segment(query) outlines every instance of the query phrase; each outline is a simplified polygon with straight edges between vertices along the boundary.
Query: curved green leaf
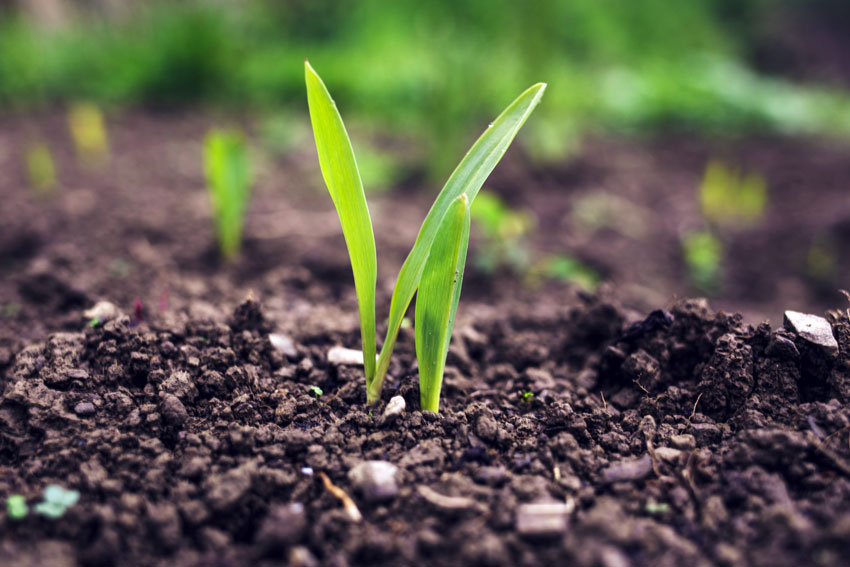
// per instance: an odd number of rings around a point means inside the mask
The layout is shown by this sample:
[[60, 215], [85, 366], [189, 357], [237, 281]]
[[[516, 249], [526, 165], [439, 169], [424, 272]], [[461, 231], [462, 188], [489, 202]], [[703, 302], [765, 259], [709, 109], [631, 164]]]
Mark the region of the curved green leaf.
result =
[[416, 298], [415, 317], [415, 339], [420, 378], [420, 398], [422, 410], [438, 411], [444, 369], [459, 299], [468, 244], [470, 227], [470, 216], [467, 196], [463, 194], [452, 202], [442, 221], [424, 266]]
[[387, 334], [380, 354], [374, 382], [368, 385], [369, 402], [377, 401], [403, 317], [419, 285], [423, 270], [437, 231], [451, 203], [461, 195], [466, 195], [470, 205], [486, 179], [506, 152], [517, 133], [539, 102], [546, 87], [546, 83], [538, 83], [528, 89], [509, 105], [478, 139], [454, 171], [432, 206], [421, 227], [415, 243], [400, 271], [392, 297]]
[[351, 261], [358, 301], [367, 388], [375, 376], [376, 359], [375, 297], [377, 272], [376, 248], [371, 220], [353, 150], [342, 120], [335, 104], [323, 82], [306, 60], [305, 73], [309, 108], [322, 174], [337, 211]]

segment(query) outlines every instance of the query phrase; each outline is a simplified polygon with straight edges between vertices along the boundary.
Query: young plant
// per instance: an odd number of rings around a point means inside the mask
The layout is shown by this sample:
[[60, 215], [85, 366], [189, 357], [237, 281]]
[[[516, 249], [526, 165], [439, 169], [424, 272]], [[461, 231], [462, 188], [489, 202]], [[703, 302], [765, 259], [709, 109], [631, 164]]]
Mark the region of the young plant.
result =
[[243, 136], [237, 132], [218, 130], [212, 130], [207, 134], [204, 144], [204, 164], [208, 190], [213, 209], [215, 227], [221, 256], [228, 260], [233, 260], [240, 252], [244, 219], [250, 196], [252, 178], [248, 154]]
[[752, 225], [760, 219], [766, 207], [768, 198], [766, 181], [763, 176], [757, 173], [744, 174], [739, 170], [717, 161], [710, 161], [707, 165], [699, 191], [701, 209], [704, 217], [710, 222], [716, 225], [738, 225], [743, 226]]
[[43, 501], [35, 505], [34, 509], [37, 514], [53, 519], [61, 518], [69, 508], [73, 506], [79, 499], [80, 495], [78, 491], [74, 490], [68, 490], [59, 485], [51, 484], [44, 489]]
[[39, 196], [49, 196], [55, 192], [56, 184], [56, 170], [51, 152], [47, 144], [41, 141], [37, 141], [30, 144], [26, 150], [25, 160], [26, 170], [30, 185], [34, 192]]
[[309, 108], [322, 174], [336, 208], [351, 261], [359, 307], [368, 404], [378, 401], [394, 347], [406, 311], [418, 290], [415, 318], [416, 347], [420, 370], [420, 397], [422, 409], [437, 411], [444, 366], [460, 292], [469, 236], [469, 208], [481, 187], [541, 98], [546, 85], [539, 83], [529, 88], [504, 110], [475, 143], [451, 175], [426, 216], [416, 240], [399, 273], [391, 300], [388, 326], [381, 353], [377, 356], [375, 312], [377, 262], [372, 224], [352, 146], [337, 108], [322, 80], [305, 60], [305, 73]]
[[69, 109], [68, 118], [69, 128], [79, 161], [86, 166], [99, 166], [105, 163], [109, 157], [109, 144], [104, 117], [99, 107], [90, 103], [79, 103], [74, 105]]

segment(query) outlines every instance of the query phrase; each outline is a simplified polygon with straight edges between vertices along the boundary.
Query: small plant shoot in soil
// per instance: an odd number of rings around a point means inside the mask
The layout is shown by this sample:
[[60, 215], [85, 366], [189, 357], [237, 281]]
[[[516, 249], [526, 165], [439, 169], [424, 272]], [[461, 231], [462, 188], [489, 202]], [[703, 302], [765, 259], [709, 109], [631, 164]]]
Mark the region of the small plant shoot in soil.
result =
[[51, 519], [57, 519], [62, 517], [70, 507], [74, 505], [79, 499], [80, 493], [75, 490], [68, 490], [59, 485], [52, 484], [46, 487], [43, 497], [43, 501], [35, 505], [34, 510], [37, 514], [42, 515]]
[[74, 144], [78, 159], [83, 166], [94, 167], [104, 165], [109, 157], [109, 143], [103, 114], [97, 105], [89, 103], [79, 103], [74, 105], [69, 109], [68, 118], [69, 130]]
[[26, 148], [25, 165], [30, 187], [33, 189], [34, 193], [40, 197], [46, 197], [51, 195], [55, 192], [57, 183], [56, 176], [56, 170], [51, 152], [47, 144], [42, 141], [35, 141]]
[[402, 266], [392, 295], [387, 331], [381, 352], [377, 356], [375, 309], [377, 262], [372, 224], [352, 146], [339, 112], [324, 83], [306, 60], [305, 75], [309, 106], [321, 171], [337, 211], [351, 261], [359, 307], [368, 404], [378, 401], [400, 327], [414, 295], [419, 291], [415, 320], [416, 344], [420, 370], [420, 397], [423, 409], [438, 411], [440, 389], [445, 361], [460, 292], [469, 235], [469, 209], [480, 189], [542, 97], [546, 84], [539, 83], [529, 88], [504, 110], [475, 143], [452, 174], [432, 206], [421, 227], [414, 245]]
[[710, 161], [707, 165], [700, 188], [700, 202], [702, 214], [711, 224], [726, 225], [730, 224], [748, 226], [757, 222], [763, 214], [768, 200], [766, 181], [762, 175], [757, 173], [744, 173], [719, 161]]
[[24, 496], [19, 494], [11, 495], [6, 499], [6, 508], [8, 517], [13, 520], [23, 520], [28, 514], [29, 510]]
[[204, 164], [208, 191], [213, 208], [214, 222], [220, 253], [225, 260], [233, 260], [239, 253], [241, 247], [244, 219], [250, 197], [252, 178], [249, 158], [244, 138], [239, 132], [220, 130], [212, 130], [207, 135], [204, 144]]

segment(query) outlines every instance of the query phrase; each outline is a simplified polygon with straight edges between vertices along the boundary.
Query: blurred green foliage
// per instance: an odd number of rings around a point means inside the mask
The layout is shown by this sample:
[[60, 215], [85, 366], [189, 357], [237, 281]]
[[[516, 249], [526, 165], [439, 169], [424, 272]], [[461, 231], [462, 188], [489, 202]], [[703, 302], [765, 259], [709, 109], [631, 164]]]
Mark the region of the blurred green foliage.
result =
[[244, 219], [248, 206], [253, 178], [247, 146], [243, 136], [239, 132], [213, 129], [205, 137], [203, 159], [208, 191], [213, 210], [214, 224], [221, 255], [225, 260], [234, 260], [238, 255], [241, 247]]
[[533, 81], [548, 81], [547, 102], [540, 109], [547, 119], [535, 121], [524, 134], [527, 149], [543, 160], [562, 157], [585, 131], [606, 128], [638, 132], [676, 126], [720, 133], [762, 129], [794, 133], [850, 134], [850, 99], [842, 92], [816, 87], [806, 87], [756, 74], [744, 64], [749, 38], [763, 16], [775, 7], [778, 0], [670, 2], [666, 0], [542, 0], [530, 4], [505, 0], [435, 0], [428, 2], [362, 0], [358, 2], [250, 0], [238, 3], [173, 2], [138, 3], [119, 21], [87, 18], [59, 31], [45, 33], [22, 18], [6, 16], [0, 23], [0, 104], [12, 109], [56, 101], [89, 100], [101, 103], [169, 104], [195, 102], [304, 110], [301, 61], [308, 56], [321, 66], [346, 114], [367, 120], [384, 129], [414, 134], [442, 175], [481, 124], [505, 105], [519, 88]]
[[763, 214], [768, 200], [767, 185], [763, 176], [758, 173], [743, 173], [739, 170], [718, 161], [710, 161], [707, 165], [700, 188], [700, 201], [702, 214], [707, 220], [716, 225], [751, 225], [759, 220]]
[[710, 293], [716, 291], [721, 283], [722, 269], [721, 265], [724, 253], [722, 243], [711, 231], [697, 231], [686, 234], [682, 240], [683, 253], [690, 279], [697, 288], [704, 292]]

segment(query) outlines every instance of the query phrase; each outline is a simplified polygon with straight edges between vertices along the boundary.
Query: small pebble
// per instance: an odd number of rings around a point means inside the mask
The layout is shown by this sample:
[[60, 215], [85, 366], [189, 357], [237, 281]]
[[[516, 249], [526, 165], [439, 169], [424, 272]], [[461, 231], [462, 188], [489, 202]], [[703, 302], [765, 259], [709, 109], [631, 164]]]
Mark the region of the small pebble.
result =
[[696, 448], [696, 441], [693, 435], [687, 434], [682, 434], [680, 435], [672, 435], [670, 438], [670, 443], [676, 448], [683, 451], [692, 450]]
[[293, 358], [297, 357], [298, 353], [293, 340], [289, 337], [285, 335], [277, 333], [273, 333], [268, 336], [271, 344], [274, 347], [287, 357]]
[[530, 503], [519, 506], [516, 513], [515, 526], [518, 533], [525, 536], [536, 537], [556, 536], [566, 531], [570, 509], [565, 503]]
[[831, 325], [825, 318], [814, 315], [801, 313], [794, 311], [786, 311], [784, 314], [784, 321], [785, 327], [799, 336], [803, 340], [824, 351], [824, 353], [831, 357], [837, 356], [839, 351], [839, 346], [833, 334]]
[[357, 365], [362, 366], [364, 363], [363, 352], [359, 350], [350, 349], [338, 346], [335, 346], [330, 349], [327, 354], [327, 359], [329, 363], [337, 365]]
[[720, 430], [716, 425], [708, 423], [697, 423], [691, 425], [691, 430], [698, 446], [703, 446], [719, 442], [721, 438], [721, 434]]
[[360, 491], [366, 500], [374, 502], [389, 500], [395, 497], [399, 491], [397, 480], [398, 466], [385, 461], [366, 461], [357, 465], [349, 471], [348, 477], [353, 486]]
[[160, 412], [165, 423], [175, 427], [182, 427], [189, 417], [185, 407], [178, 397], [172, 394], [166, 394], [163, 399], [160, 408]]
[[85, 417], [94, 415], [96, 413], [96, 409], [93, 403], [89, 402], [80, 402], [74, 406], [74, 411], [78, 416]]
[[615, 463], [603, 470], [602, 475], [605, 482], [610, 483], [639, 480], [648, 476], [652, 471], [652, 459], [648, 455], [639, 459], [627, 460], [623, 460]]
[[393, 416], [400, 415], [406, 408], [406, 404], [405, 399], [401, 396], [395, 396], [390, 399], [383, 413], [383, 418], [388, 418]]

